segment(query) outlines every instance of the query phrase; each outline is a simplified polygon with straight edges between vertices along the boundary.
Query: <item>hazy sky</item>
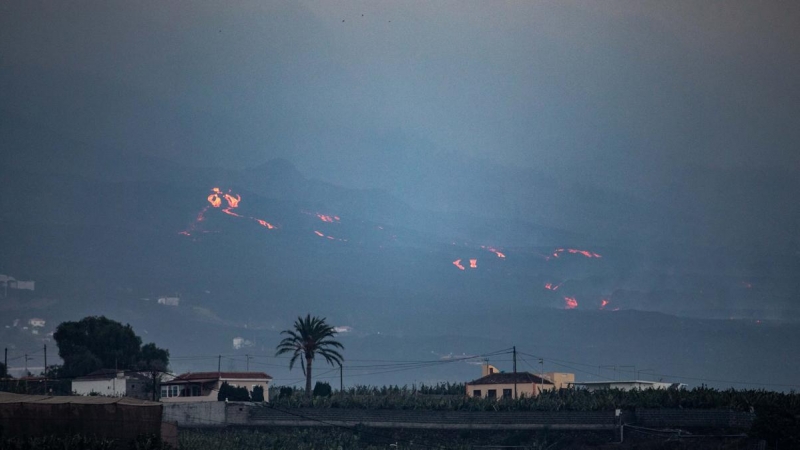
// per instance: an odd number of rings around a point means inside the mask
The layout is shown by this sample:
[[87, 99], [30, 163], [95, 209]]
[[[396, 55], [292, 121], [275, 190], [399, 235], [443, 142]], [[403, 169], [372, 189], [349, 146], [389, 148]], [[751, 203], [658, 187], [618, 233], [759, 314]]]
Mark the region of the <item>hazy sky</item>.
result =
[[247, 166], [286, 156], [308, 175], [355, 187], [374, 184], [400, 161], [417, 165], [432, 153], [447, 159], [469, 157], [550, 173], [582, 175], [631, 190], [652, 177], [667, 179], [687, 165], [800, 169], [800, 5], [796, 2], [689, 1], [571, 2], [567, 1], [393, 2], [324, 1], [314, 2], [65, 2], [7, 1], [0, 3], [0, 115], [2, 122], [46, 127], [104, 151], [141, 151], [199, 165]]

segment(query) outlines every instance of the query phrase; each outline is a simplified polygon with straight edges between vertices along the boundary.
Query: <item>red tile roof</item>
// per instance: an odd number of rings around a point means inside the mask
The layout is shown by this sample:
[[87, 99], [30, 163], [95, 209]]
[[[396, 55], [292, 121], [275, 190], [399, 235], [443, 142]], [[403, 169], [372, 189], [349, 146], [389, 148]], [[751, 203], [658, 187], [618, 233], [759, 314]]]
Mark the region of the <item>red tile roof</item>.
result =
[[170, 381], [206, 380], [211, 379], [272, 379], [272, 377], [263, 372], [196, 372], [194, 373], [186, 373], [181, 375]]
[[528, 372], [508, 373], [501, 372], [488, 375], [468, 383], [470, 385], [493, 384], [515, 384], [532, 383], [548, 385], [549, 384], [553, 384], [550, 380], [544, 379]]

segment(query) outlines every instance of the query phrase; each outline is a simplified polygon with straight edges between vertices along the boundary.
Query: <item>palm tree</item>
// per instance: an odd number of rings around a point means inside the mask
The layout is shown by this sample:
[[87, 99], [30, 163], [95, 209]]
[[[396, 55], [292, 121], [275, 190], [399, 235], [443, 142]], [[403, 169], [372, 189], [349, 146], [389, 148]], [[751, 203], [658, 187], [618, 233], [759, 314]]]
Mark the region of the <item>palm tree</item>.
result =
[[312, 364], [316, 354], [321, 355], [331, 365], [337, 364], [341, 365], [344, 357], [333, 348], [343, 349], [344, 345], [332, 339], [336, 333], [333, 327], [327, 324], [325, 318], [311, 317], [309, 313], [305, 319], [298, 317], [294, 324], [294, 330], [285, 330], [280, 333], [288, 335], [276, 347], [276, 356], [288, 353], [293, 353], [289, 366], [291, 371], [296, 361], [300, 359], [303, 372], [306, 377], [306, 396], [310, 398], [312, 394], [311, 386], [312, 370]]

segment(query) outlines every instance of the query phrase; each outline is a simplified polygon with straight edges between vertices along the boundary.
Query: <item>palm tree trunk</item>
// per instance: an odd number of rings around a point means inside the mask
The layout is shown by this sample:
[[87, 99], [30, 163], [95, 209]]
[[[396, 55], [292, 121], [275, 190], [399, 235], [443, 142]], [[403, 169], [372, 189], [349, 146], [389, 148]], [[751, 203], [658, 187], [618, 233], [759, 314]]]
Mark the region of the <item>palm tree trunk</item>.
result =
[[312, 396], [311, 384], [312, 374], [312, 359], [308, 357], [306, 359], [306, 397], [310, 399]]

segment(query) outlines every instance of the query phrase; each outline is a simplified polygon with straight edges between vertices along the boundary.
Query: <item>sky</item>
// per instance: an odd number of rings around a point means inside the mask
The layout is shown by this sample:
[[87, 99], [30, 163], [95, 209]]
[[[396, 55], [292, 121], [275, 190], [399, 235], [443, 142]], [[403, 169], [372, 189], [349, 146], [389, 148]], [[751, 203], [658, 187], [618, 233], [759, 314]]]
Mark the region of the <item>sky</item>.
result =
[[[800, 5], [793, 2], [768, 3], [749, 1], [594, 2], [412, 1], [408, 2], [326, 1], [287, 2], [2, 2], [0, 12], [0, 123], [50, 131], [99, 153], [147, 154], [195, 166], [250, 167], [275, 158], [287, 158], [307, 176], [347, 187], [386, 189], [412, 205], [441, 210], [483, 210], [489, 205], [506, 203], [523, 218], [532, 214], [523, 191], [508, 197], [502, 188], [491, 194], [469, 191], [440, 199], [436, 191], [454, 191], [474, 179], [497, 185], [489, 175], [514, 172], [525, 179], [560, 180], [648, 200], [679, 203], [697, 196], [692, 212], [725, 205], [708, 234], [731, 222], [746, 222], [750, 234], [759, 232], [752, 217], [779, 214], [788, 196], [786, 184], [800, 169], [800, 32]], [[757, 190], [770, 179], [784, 180], [751, 199], [746, 220], [739, 220], [740, 193]], [[797, 218], [781, 219], [782, 239], [790, 235]], [[540, 190], [561, 203], [573, 200]], [[737, 198], [718, 198], [722, 191], [736, 192]], [[710, 183], [707, 171], [723, 171]], [[519, 191], [538, 190], [535, 182]], [[755, 203], [773, 202], [760, 210]], [[10, 146], [26, 147], [9, 138]]]

